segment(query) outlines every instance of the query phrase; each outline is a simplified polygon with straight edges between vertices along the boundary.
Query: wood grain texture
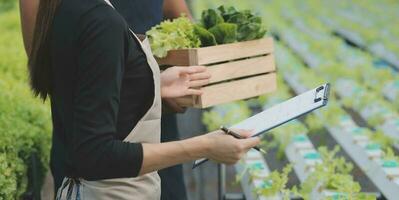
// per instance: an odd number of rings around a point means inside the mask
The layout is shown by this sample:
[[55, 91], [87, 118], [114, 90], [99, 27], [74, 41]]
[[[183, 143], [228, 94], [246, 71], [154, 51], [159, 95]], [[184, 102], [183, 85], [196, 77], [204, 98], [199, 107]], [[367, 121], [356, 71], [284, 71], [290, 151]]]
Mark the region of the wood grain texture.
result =
[[237, 61], [233, 61], [221, 64], [214, 65], [208, 66], [208, 70], [211, 75], [210, 83], [215, 83], [228, 80], [260, 74], [271, 72], [276, 70], [274, 58], [274, 54], [269, 54], [269, 55], [258, 57], [251, 58]]
[[179, 103], [181, 106], [190, 107], [201, 108], [205, 108], [216, 105], [238, 100], [245, 99], [261, 95], [275, 91], [277, 88], [277, 77], [275, 72], [267, 74], [260, 75], [233, 81], [221, 83], [204, 87], [202, 89], [204, 92], [202, 96], [198, 97], [193, 97], [192, 101], [187, 97], [183, 97]]
[[184, 107], [193, 107], [193, 104], [194, 106], [196, 99], [199, 97], [193, 96], [186, 96], [184, 97], [176, 98], [176, 103], [181, 106]]
[[233, 60], [261, 55], [268, 54], [273, 52], [273, 38], [265, 38], [263, 39], [256, 40], [227, 44], [214, 46], [210, 47], [200, 48], [197, 49], [197, 60], [194, 65], [204, 65], [209, 64], [231, 60]]
[[158, 65], [184, 66], [195, 65], [206, 65], [214, 63], [222, 62], [244, 58], [268, 54], [273, 53], [274, 50], [273, 45], [273, 38], [264, 38], [262, 39], [254, 40], [213, 46], [207, 47], [187, 49], [174, 50], [170, 50], [165, 58], [157, 58]]
[[192, 58], [190, 59], [190, 55], [195, 55], [196, 49], [181, 49], [179, 50], [174, 50], [168, 51], [168, 53], [166, 57], [162, 58], [156, 58], [158, 65], [162, 66], [166, 65], [175, 66], [188, 66], [190, 65], [190, 61]]

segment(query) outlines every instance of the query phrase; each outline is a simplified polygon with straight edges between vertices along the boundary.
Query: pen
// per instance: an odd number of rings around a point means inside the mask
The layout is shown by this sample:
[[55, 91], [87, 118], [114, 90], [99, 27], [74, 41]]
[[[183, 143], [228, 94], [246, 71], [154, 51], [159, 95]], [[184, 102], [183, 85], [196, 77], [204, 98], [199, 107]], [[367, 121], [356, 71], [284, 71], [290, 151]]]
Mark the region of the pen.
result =
[[[244, 139], [246, 138], [234, 132], [223, 126], [221, 126], [220, 129], [225, 133], [232, 136], [237, 139]], [[252, 147], [256, 150], [264, 154], [266, 154], [266, 152], [262, 149], [256, 146], [254, 147]]]
[[[220, 127], [220, 128], [224, 133], [232, 136], [237, 139], [244, 139], [246, 138], [242, 136], [237, 133], [234, 132], [223, 126]], [[194, 162], [192, 169], [196, 168], [197, 167], [203, 163], [209, 160], [210, 159], [205, 158], [203, 159], [201, 159]], [[254, 147], [253, 148], [261, 153], [266, 154], [266, 153], [267, 152], [262, 149], [256, 146]]]

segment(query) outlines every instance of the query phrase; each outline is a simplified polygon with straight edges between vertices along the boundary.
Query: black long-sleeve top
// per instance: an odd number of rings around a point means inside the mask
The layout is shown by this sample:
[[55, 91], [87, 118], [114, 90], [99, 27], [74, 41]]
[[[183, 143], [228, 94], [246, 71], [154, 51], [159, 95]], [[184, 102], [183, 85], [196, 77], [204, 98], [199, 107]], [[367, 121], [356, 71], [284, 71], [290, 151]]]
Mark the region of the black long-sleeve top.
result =
[[123, 142], [123, 140], [150, 107], [154, 97], [154, 88], [152, 74], [144, 53], [137, 42], [132, 36], [124, 19], [111, 7], [102, 0], [63, 0], [57, 9], [51, 30], [52, 86], [51, 104], [54, 134], [61, 138], [66, 148], [66, 176], [71, 177], [83, 178], [89, 180], [131, 177], [137, 176], [141, 167], [143, 158], [142, 144]]

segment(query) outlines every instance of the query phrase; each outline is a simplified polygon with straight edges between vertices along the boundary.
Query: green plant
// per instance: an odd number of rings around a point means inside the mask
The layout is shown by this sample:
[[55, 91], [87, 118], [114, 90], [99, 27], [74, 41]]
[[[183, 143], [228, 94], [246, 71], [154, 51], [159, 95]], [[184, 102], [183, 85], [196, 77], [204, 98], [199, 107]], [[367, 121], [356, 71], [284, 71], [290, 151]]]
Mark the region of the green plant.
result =
[[146, 33], [149, 38], [152, 50], [154, 55], [160, 58], [165, 57], [169, 50], [200, 47], [201, 42], [198, 37], [194, 32], [194, 25], [187, 17], [183, 16], [178, 18], [171, 21], [169, 20], [164, 21], [160, 24], [152, 28]]
[[237, 25], [237, 40], [240, 41], [254, 40], [255, 39], [262, 38], [265, 34], [267, 29], [263, 26], [261, 17], [252, 13], [250, 10], [237, 11], [234, 7], [230, 7], [226, 8], [223, 6], [221, 6], [217, 8], [219, 10], [221, 15], [222, 15], [225, 22], [232, 23]]
[[[4, 187], [8, 187], [10, 190], [3, 190], [0, 188], [0, 196], [8, 197], [12, 196], [16, 198], [20, 196], [26, 190], [27, 182], [27, 167], [30, 163], [30, 158], [34, 153], [39, 157], [40, 161], [39, 166], [40, 172], [39, 176], [43, 177], [48, 168], [50, 141], [51, 123], [48, 105], [44, 105], [38, 100], [33, 99], [27, 85], [19, 83], [10, 79], [0, 81], [1, 88], [5, 89], [0, 98], [0, 128], [0, 154], [6, 155], [6, 162], [1, 167], [4, 173], [0, 172], [8, 177], [7, 179], [0, 179], [0, 184], [4, 180], [12, 181], [13, 184], [5, 183]], [[36, 184], [41, 184], [40, 180]]]
[[216, 41], [215, 36], [210, 32], [206, 29], [199, 25], [195, 25], [194, 28], [194, 32], [199, 38], [201, 42], [201, 46], [205, 47], [208, 46], [212, 46], [217, 44]]
[[346, 113], [340, 106], [337, 102], [331, 101], [330, 100], [328, 107], [327, 105], [326, 109], [321, 110], [322, 116], [323, 116], [323, 120], [328, 120], [328, 124], [333, 126], [338, 124], [339, 123], [342, 116], [347, 115]]
[[212, 131], [220, 128], [221, 125], [225, 126], [229, 126], [251, 116], [251, 111], [244, 101], [238, 101], [240, 102], [225, 104], [213, 107], [210, 111], [205, 112], [204, 111], [202, 120], [203, 122], [206, 126], [209, 131]]
[[311, 115], [307, 115], [305, 119], [305, 122], [308, 126], [309, 130], [312, 130], [312, 132], [317, 132], [322, 129], [323, 129], [324, 125], [323, 120], [321, 120], [320, 121], [319, 116], [318, 116], [314, 114], [309, 114]]
[[0, 14], [3, 11], [8, 10], [14, 7], [15, 5], [15, 1], [13, 0], [0, 0]]
[[335, 146], [333, 150], [329, 151], [326, 147], [319, 147], [318, 151], [320, 154], [323, 161], [321, 164], [317, 164], [314, 171], [302, 184], [299, 192], [304, 199], [306, 200], [310, 199], [310, 193], [320, 184], [321, 184], [320, 188], [334, 191], [345, 194], [345, 199], [358, 200], [362, 200], [375, 199], [375, 196], [360, 193], [361, 188], [359, 183], [355, 182], [350, 174], [354, 166], [342, 157], [335, 156], [340, 150], [339, 146]]
[[276, 170], [270, 173], [264, 180], [268, 184], [261, 188], [257, 188], [255, 192], [261, 196], [269, 197], [274, 196], [280, 194], [282, 195], [284, 200], [289, 200], [291, 194], [296, 192], [296, 188], [290, 189], [289, 190], [286, 186], [288, 181], [288, 176], [289, 174], [292, 170], [292, 166], [290, 163], [283, 168], [281, 172], [280, 172]]
[[213, 34], [215, 37], [217, 43], [219, 44], [223, 44], [232, 43], [236, 41], [237, 33], [237, 25], [232, 23], [220, 23], [216, 25], [209, 29], [209, 32]]
[[161, 58], [166, 57], [169, 50], [202, 47], [210, 46], [218, 44], [223, 44], [232, 43], [236, 41], [242, 41], [256, 39], [263, 37], [267, 30], [263, 27], [261, 17], [253, 14], [248, 10], [242, 11], [238, 11], [233, 7], [229, 7], [227, 12], [222, 5], [217, 9], [207, 9], [202, 11], [200, 22], [199, 24], [194, 24], [185, 16], [172, 20], [165, 20], [145, 33], [148, 35], [153, 53], [156, 57]]
[[389, 148], [396, 142], [394, 138], [388, 136], [380, 131], [376, 131], [375, 133], [371, 134], [370, 135], [371, 140], [379, 145], [384, 149]]
[[23, 44], [21, 36], [18, 9], [14, 8], [3, 13], [0, 11], [0, 48], [0, 71], [1, 77], [6, 76], [18, 80], [23, 81], [27, 80], [26, 71], [26, 65], [27, 61], [25, 52], [23, 49]]
[[22, 194], [26, 191], [29, 177], [27, 171], [29, 167], [32, 154], [39, 158], [38, 175], [40, 180], [34, 184], [40, 185], [48, 168], [50, 143], [51, 141], [51, 122], [49, 105], [35, 99], [30, 91], [27, 81], [26, 57], [20, 32], [19, 16], [17, 6], [4, 12], [0, 11], [0, 46], [0, 89], [1, 93], [0, 98], [0, 199], [20, 199]]
[[399, 156], [395, 155], [395, 154], [392, 148], [391, 147], [387, 147], [384, 152], [384, 160], [393, 160], [397, 162], [399, 162]]
[[249, 10], [243, 10], [241, 11], [232, 6], [228, 7], [221, 6], [216, 9], [208, 9], [203, 11], [201, 17], [201, 24], [204, 28], [209, 30], [215, 37], [218, 44], [222, 44], [231, 43], [237, 41], [244, 41], [258, 39], [263, 37], [266, 33], [266, 29], [262, 23], [262, 18]]
[[307, 134], [308, 132], [307, 128], [301, 123], [298, 121], [294, 120], [280, 127], [275, 128], [272, 132], [273, 138], [274, 142], [269, 143], [271, 144], [269, 145], [273, 145], [273, 143], [279, 143], [278, 147], [277, 156], [278, 159], [283, 159], [285, 155], [285, 150], [287, 146], [291, 143], [294, 136], [302, 134]]
[[201, 19], [201, 23], [204, 28], [209, 29], [219, 24], [224, 22], [224, 20], [222, 16], [221, 17], [217, 10], [211, 9], [207, 9], [202, 12]]

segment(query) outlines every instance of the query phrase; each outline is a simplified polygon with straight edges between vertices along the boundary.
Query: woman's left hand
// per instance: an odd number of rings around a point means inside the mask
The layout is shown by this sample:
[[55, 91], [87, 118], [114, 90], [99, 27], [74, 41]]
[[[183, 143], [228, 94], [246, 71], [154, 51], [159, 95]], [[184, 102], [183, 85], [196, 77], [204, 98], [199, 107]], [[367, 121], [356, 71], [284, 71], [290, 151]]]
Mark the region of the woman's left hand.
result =
[[202, 91], [197, 88], [208, 84], [211, 76], [209, 72], [207, 72], [207, 68], [203, 66], [196, 66], [180, 67], [174, 66], [176, 67], [171, 67], [167, 69], [161, 73], [161, 94], [162, 98], [173, 98], [185, 96], [190, 95], [201, 95]]

